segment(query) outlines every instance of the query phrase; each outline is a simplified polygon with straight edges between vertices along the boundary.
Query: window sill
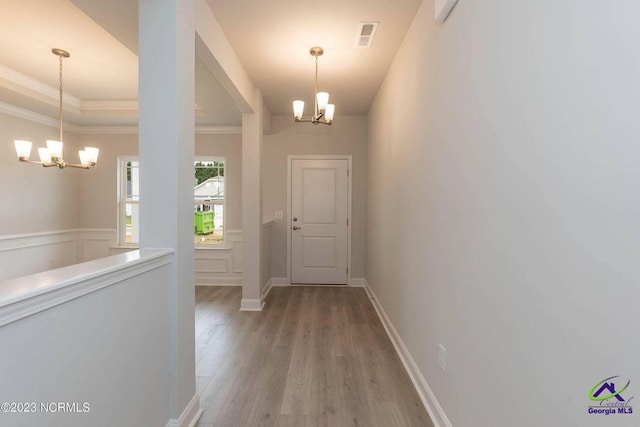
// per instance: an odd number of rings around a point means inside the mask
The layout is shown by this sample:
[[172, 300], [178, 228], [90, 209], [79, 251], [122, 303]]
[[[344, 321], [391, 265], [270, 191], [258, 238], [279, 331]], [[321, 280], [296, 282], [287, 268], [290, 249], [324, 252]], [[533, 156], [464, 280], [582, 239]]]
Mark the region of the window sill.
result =
[[111, 246], [110, 249], [128, 249], [135, 250], [139, 249], [139, 246], [137, 245], [114, 245], [116, 246]]
[[201, 245], [195, 245], [195, 250], [214, 251], [228, 251], [232, 249], [230, 245], [225, 244], [221, 244], [223, 245], [211, 245], [207, 246]]
[[[221, 244], [223, 245], [209, 246], [197, 245], [193, 248], [196, 250], [211, 251], [228, 251], [232, 249], [232, 247], [226, 244]], [[111, 246], [110, 249], [121, 250], [126, 250], [124, 249], [132, 250], [136, 250], [140, 247], [136, 245], [117, 245], [115, 246]]]

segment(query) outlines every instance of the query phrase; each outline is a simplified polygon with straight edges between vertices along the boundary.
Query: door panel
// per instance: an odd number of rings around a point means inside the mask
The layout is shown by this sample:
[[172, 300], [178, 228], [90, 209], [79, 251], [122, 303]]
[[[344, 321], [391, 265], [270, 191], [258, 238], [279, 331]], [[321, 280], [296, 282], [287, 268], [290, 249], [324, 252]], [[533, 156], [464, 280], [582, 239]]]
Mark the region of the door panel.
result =
[[334, 224], [336, 221], [335, 197], [336, 189], [336, 182], [335, 169], [313, 169], [307, 168], [303, 170], [302, 179], [303, 179], [302, 206], [302, 217], [307, 224]]
[[291, 216], [289, 220], [291, 229], [291, 282], [311, 284], [347, 284], [348, 230], [347, 222], [348, 214], [348, 160], [292, 160], [291, 187]]
[[336, 266], [335, 254], [336, 250], [336, 239], [331, 237], [322, 237], [312, 236], [306, 237], [303, 237], [303, 246], [302, 263], [304, 268], [335, 268]]

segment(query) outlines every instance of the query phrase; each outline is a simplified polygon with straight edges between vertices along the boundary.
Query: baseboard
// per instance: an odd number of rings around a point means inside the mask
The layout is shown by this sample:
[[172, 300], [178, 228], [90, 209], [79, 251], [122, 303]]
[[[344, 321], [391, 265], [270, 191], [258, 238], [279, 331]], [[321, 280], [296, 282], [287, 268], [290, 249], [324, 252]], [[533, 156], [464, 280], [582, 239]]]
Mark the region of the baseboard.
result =
[[273, 287], [278, 287], [289, 286], [290, 284], [289, 280], [287, 277], [275, 278], [277, 277], [272, 277], [271, 279], [271, 283]]
[[364, 287], [384, 327], [416, 390], [422, 402], [430, 416], [435, 427], [453, 427], [446, 414], [436, 398], [406, 346], [385, 311], [383, 307], [379, 304], [378, 300], [368, 282], [364, 278]]
[[225, 276], [215, 277], [211, 277], [209, 273], [204, 274], [198, 271], [194, 272], [196, 284], [202, 286], [242, 286], [242, 277], [231, 277]]
[[262, 299], [263, 303], [267, 300], [266, 299], [272, 288], [272, 282], [271, 280], [272, 279], [268, 280], [263, 291], [261, 299]]
[[262, 299], [243, 299], [242, 298], [241, 303], [240, 311], [262, 311], [264, 304], [261, 300]]
[[365, 279], [363, 278], [351, 278], [349, 281], [348, 286], [351, 287], [365, 287]]
[[177, 420], [173, 419], [169, 420], [165, 427], [194, 427], [198, 420], [204, 411], [199, 407], [199, 395], [196, 393], [190, 402]]
[[220, 283], [217, 283], [217, 281], [207, 280], [205, 281], [196, 279], [196, 286], [217, 287], [242, 287], [242, 283], [232, 283], [234, 282], [229, 283], [229, 281], [225, 280], [220, 280]]

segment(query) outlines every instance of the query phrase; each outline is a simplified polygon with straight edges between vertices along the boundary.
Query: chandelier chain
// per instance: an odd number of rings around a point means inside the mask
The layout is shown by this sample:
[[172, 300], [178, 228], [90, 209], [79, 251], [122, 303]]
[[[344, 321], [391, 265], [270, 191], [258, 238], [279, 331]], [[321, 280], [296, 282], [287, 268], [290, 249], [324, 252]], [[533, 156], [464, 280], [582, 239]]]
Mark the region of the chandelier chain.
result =
[[318, 88], [318, 56], [315, 56], [315, 103], [314, 101], [315, 107], [315, 113], [314, 117], [318, 115], [318, 102], [317, 98]]
[[60, 141], [63, 141], [63, 56], [59, 54], [59, 109], [60, 131]]

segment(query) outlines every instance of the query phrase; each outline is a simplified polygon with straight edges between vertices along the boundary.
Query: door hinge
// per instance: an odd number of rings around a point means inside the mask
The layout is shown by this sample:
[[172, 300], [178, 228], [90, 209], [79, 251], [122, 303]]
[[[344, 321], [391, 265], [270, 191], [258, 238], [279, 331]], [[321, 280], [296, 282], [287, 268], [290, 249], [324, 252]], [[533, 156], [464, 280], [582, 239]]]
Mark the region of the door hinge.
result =
[[350, 176], [350, 171], [351, 170], [347, 169], [347, 176]]
[[346, 270], [347, 276], [349, 271], [348, 267], [347, 266]]
[[349, 226], [349, 220], [347, 217], [347, 226]]

